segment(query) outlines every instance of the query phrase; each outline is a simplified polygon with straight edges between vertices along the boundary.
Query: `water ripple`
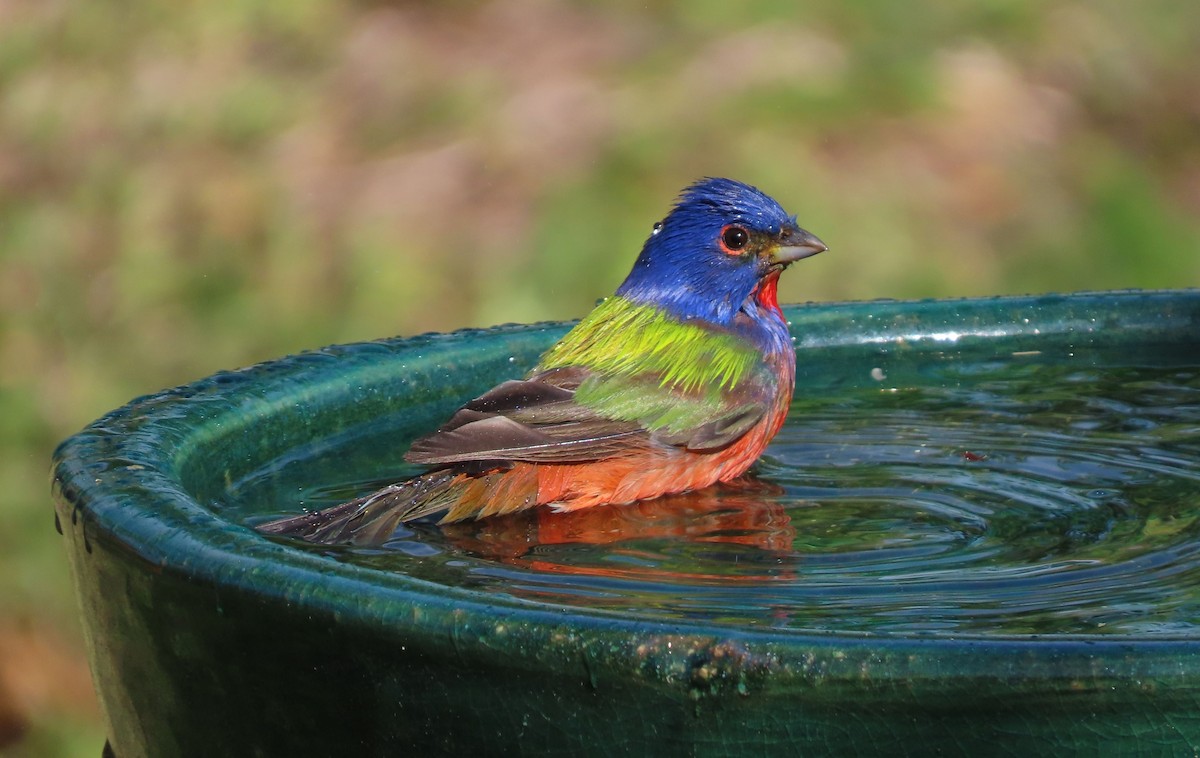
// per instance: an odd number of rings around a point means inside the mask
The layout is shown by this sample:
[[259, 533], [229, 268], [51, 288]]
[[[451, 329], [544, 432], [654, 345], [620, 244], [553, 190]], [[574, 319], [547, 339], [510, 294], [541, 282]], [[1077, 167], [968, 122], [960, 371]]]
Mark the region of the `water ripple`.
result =
[[701, 618], [709, 622], [801, 630], [939, 635], [1092, 634], [1191, 637], [1200, 627], [1200, 369], [1008, 367], [991, 363], [962, 369], [949, 386], [860, 389], [836, 396], [798, 398], [787, 425], [757, 467], [755, 476], [737, 484], [630, 506], [596, 508], [570, 515], [539, 512], [442, 528], [422, 524], [400, 532], [385, 550], [331, 550], [334, 558], [557, 606], [579, 606], [663, 619]]

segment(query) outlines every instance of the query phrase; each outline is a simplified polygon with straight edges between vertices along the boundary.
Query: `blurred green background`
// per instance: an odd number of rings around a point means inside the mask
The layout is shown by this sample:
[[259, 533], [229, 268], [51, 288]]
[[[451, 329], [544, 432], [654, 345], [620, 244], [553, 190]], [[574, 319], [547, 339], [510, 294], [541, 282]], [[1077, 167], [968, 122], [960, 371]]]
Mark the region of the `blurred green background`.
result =
[[103, 742], [59, 539], [52, 526], [47, 467], [55, 443], [134, 396], [239, 366], [330, 343], [503, 322], [577, 317], [618, 284], [648, 232], [682, 187], [701, 175], [726, 175], [758, 185], [781, 201], [833, 249], [791, 271], [781, 287], [781, 301], [930, 297], [1200, 284], [1200, 4], [1176, 2], [841, 2], [577, 2], [397, 3], [0, 0], [0, 478], [5, 483], [0, 561], [0, 751], [10, 755], [97, 755]]

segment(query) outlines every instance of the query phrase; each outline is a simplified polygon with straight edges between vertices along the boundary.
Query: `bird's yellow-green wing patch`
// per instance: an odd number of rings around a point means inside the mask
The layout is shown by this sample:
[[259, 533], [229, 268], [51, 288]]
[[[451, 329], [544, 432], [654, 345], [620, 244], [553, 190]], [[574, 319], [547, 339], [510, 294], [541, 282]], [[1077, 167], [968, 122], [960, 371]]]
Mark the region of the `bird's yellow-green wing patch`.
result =
[[537, 370], [541, 373], [572, 367], [584, 367], [588, 373], [576, 390], [574, 401], [597, 415], [616, 421], [636, 422], [661, 441], [697, 449], [718, 448], [735, 440], [761, 418], [778, 381], [763, 363], [761, 353], [733, 335], [696, 324], [681, 323], [654, 307], [633, 304], [617, 296], [606, 300], [544, 356]]

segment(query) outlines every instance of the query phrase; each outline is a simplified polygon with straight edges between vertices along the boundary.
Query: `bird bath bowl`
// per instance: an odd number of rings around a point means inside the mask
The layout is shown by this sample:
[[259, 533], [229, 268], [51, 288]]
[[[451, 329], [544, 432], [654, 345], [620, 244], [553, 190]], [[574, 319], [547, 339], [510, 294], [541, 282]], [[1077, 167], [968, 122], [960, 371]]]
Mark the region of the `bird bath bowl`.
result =
[[464, 400], [525, 371], [567, 325], [512, 326], [327, 348], [235, 371], [133, 401], [66, 441], [55, 454], [54, 495], [81, 608], [90, 661], [115, 755], [260, 755], [429, 753], [760, 753], [779, 748], [855, 752], [1192, 752], [1200, 734], [1200, 291], [1176, 291], [788, 307], [798, 350], [797, 395], [787, 426], [747, 482], [646, 503], [566, 514], [539, 512], [445, 528], [419, 523], [372, 548], [317, 546], [256, 533], [253, 524], [347, 499], [414, 470], [400, 461], [408, 442], [436, 425]]

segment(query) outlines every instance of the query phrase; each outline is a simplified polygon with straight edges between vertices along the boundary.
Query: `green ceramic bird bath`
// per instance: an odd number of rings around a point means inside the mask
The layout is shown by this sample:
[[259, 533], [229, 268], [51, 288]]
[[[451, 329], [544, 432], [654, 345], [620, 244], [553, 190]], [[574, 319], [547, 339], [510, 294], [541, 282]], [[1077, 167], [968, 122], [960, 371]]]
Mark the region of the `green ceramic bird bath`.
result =
[[333, 347], [231, 372], [131, 402], [65, 442], [54, 457], [55, 500], [79, 598], [92, 669], [115, 755], [375, 755], [447, 753], [597, 754], [928, 753], [1193, 753], [1200, 736], [1200, 291], [1180, 291], [799, 306], [787, 309], [798, 351], [797, 393], [788, 423], [748, 480], [635, 505], [561, 514], [541, 512], [442, 527], [418, 521], [380, 547], [321, 546], [258, 534], [254, 524], [343, 501], [416, 471], [401, 462], [403, 450], [466, 399], [526, 370], [567, 325], [514, 326]]

